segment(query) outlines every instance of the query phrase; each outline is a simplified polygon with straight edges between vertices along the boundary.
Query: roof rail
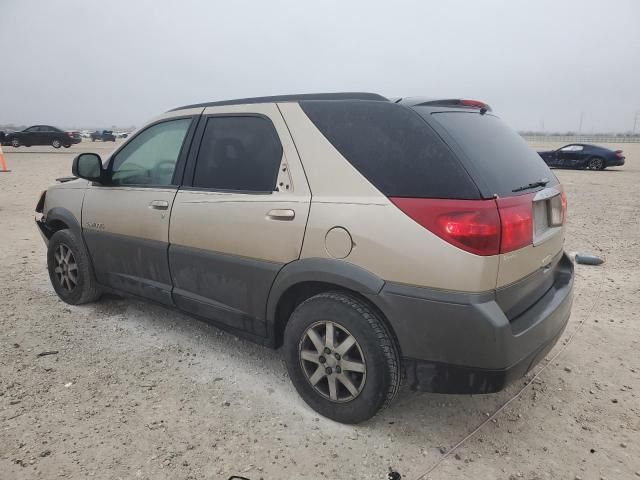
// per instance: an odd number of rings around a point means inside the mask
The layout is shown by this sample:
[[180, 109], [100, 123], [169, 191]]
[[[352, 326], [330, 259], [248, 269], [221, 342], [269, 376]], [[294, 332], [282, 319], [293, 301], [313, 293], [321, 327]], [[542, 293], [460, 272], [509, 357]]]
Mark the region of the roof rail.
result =
[[363, 92], [338, 92], [334, 93], [322, 93], [300, 94], [259, 97], [255, 97], [220, 101], [195, 104], [175, 108], [169, 111], [174, 111], [191, 108], [247, 104], [279, 102], [288, 102], [308, 100], [361, 100], [388, 101], [388, 99], [378, 94]]

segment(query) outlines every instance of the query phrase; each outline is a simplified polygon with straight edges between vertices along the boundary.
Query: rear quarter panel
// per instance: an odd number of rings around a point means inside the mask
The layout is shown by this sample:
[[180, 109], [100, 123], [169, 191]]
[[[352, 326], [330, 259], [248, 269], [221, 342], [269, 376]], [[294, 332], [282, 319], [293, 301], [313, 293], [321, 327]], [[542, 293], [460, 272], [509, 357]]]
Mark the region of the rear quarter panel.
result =
[[326, 235], [333, 227], [341, 227], [348, 231], [352, 239], [351, 252], [342, 260], [361, 267], [387, 281], [412, 285], [465, 292], [481, 292], [495, 289], [499, 256], [478, 256], [454, 247], [416, 223], [397, 208], [350, 164], [317, 129], [297, 103], [283, 103], [278, 105], [290, 130], [307, 176], [312, 195], [312, 202], [302, 250], [301, 258], [333, 258], [327, 250]]

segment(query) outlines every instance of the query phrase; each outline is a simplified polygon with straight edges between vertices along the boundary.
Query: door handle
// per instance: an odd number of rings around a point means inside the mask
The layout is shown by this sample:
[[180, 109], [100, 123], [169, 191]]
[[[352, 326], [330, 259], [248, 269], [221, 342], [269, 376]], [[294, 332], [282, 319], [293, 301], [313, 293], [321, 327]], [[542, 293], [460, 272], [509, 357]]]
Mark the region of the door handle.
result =
[[288, 209], [273, 209], [268, 212], [267, 218], [273, 220], [290, 221], [295, 218], [295, 214], [294, 210]]
[[150, 202], [149, 207], [149, 208], [153, 209], [162, 210], [167, 210], [169, 205], [169, 201], [159, 200], [154, 200]]

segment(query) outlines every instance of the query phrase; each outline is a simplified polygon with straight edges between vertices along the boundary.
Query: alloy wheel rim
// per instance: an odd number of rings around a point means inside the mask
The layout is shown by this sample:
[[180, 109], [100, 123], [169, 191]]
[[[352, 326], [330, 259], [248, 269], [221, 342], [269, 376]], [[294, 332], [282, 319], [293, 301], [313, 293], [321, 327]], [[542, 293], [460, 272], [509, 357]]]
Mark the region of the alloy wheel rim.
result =
[[52, 144], [55, 147], [53, 148], [57, 148], [61, 146], [61, 144], [59, 140], [54, 140]]
[[72, 292], [76, 287], [78, 283], [78, 267], [74, 256], [70, 248], [64, 244], [59, 244], [55, 251], [54, 258], [55, 264], [54, 271], [59, 285], [68, 292]]
[[597, 159], [593, 159], [590, 161], [590, 165], [591, 169], [597, 170], [601, 168], [602, 166], [602, 160], [598, 158]]
[[11, 141], [13, 147], [17, 147], [21, 144], [20, 143], [17, 139], [13, 139], [12, 142]]
[[344, 327], [333, 321], [321, 321], [313, 324], [305, 331], [299, 344], [298, 350], [301, 367], [306, 378], [315, 391], [325, 398], [333, 402], [342, 403], [354, 400], [362, 391], [365, 385], [367, 369], [363, 353], [355, 337]]

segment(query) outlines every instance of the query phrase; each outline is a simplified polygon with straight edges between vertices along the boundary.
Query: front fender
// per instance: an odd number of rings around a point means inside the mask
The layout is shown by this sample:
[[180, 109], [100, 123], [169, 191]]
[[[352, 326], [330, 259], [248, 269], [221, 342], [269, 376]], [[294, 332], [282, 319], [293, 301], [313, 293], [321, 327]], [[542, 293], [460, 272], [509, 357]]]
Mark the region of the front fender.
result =
[[47, 226], [51, 227], [57, 222], [61, 222], [67, 225], [70, 230], [80, 239], [82, 238], [82, 229], [79, 221], [71, 211], [63, 207], [53, 207], [46, 212], [46, 222]]

